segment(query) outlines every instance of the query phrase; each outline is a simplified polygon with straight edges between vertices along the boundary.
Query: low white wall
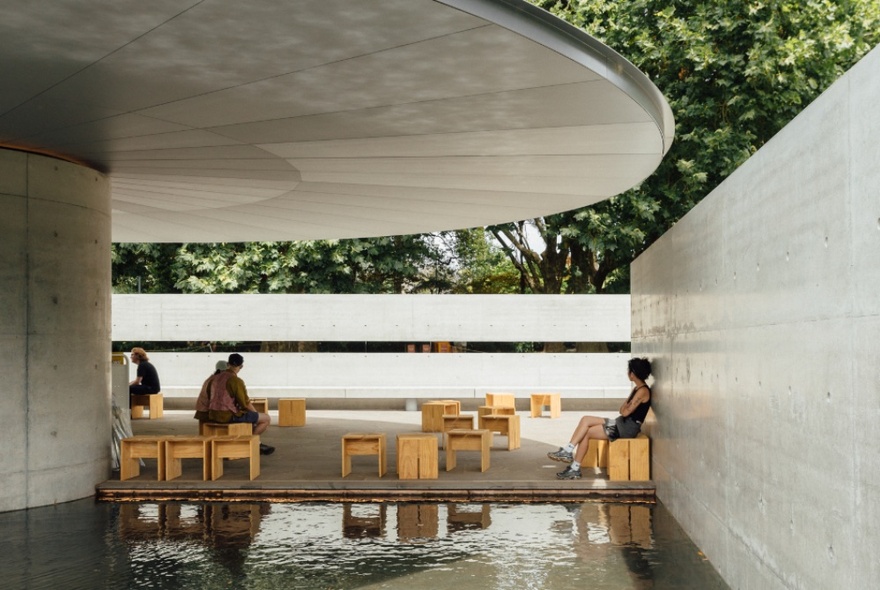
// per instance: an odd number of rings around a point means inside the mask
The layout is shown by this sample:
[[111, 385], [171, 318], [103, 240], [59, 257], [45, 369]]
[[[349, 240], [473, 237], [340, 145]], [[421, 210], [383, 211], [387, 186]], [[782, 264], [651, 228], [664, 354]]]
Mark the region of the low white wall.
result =
[[[329, 341], [472, 341], [493, 342], [526, 341], [578, 342], [630, 341], [630, 297], [626, 295], [574, 296], [460, 295], [113, 295], [113, 340], [142, 341], [217, 340], [221, 341], [304, 340]], [[523, 398], [540, 391], [560, 392], [568, 399], [625, 398], [630, 388], [626, 375], [627, 354], [358, 353], [248, 353], [242, 375], [253, 397], [296, 397], [336, 399], [483, 398], [486, 392], [509, 392]], [[190, 353], [150, 353], [159, 372], [165, 397], [195, 398], [203, 380], [226, 354]]]
[[[430, 397], [483, 398], [486, 392], [510, 392], [526, 399], [532, 393], [545, 391], [560, 392], [568, 399], [625, 398], [629, 391], [626, 370], [629, 354], [530, 353], [526, 354], [431, 353], [372, 354], [288, 353], [244, 353], [245, 363], [241, 373], [251, 395], [257, 397], [354, 398], [425, 398]], [[213, 370], [216, 361], [226, 359], [228, 355], [216, 353], [150, 353], [150, 359], [159, 371], [163, 394], [167, 397], [195, 398], [203, 381]], [[131, 364], [132, 379], [137, 366]]]
[[113, 341], [455, 341], [488, 342], [548, 341], [555, 342], [628, 342], [630, 338], [630, 295], [257, 295], [127, 295], [113, 295]]
[[880, 422], [880, 385], [876, 374], [880, 352], [880, 165], [880, 50], [875, 49], [639, 258], [633, 265], [633, 351], [655, 359], [655, 422], [647, 425], [653, 437], [653, 474], [659, 497], [733, 588], [787, 589], [875, 588], [880, 578]]

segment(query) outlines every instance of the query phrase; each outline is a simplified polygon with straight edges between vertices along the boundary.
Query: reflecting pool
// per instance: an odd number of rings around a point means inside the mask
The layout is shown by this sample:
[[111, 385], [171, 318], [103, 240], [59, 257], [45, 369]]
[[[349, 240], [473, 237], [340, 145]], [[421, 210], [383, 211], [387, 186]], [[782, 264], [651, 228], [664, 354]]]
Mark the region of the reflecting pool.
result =
[[153, 589], [405, 589], [420, 588], [465, 590], [504, 589], [705, 589], [728, 588], [661, 504], [579, 503], [575, 504], [333, 503], [252, 504], [208, 502], [96, 503], [86, 500], [56, 506], [1, 514], [0, 587], [30, 589], [148, 588]]

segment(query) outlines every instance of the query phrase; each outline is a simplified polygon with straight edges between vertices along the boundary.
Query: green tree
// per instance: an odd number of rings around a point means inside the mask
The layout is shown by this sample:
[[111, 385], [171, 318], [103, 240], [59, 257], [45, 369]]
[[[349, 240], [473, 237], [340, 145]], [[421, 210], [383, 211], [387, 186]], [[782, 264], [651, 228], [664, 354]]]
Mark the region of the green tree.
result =
[[265, 242], [186, 244], [116, 244], [113, 250], [113, 284], [116, 292], [135, 292], [140, 281], [141, 292], [154, 293], [397, 293], [421, 290], [433, 266], [443, 266], [444, 254], [431, 237], [418, 235], [362, 239], [295, 242]]
[[112, 244], [111, 249], [112, 281], [114, 293], [170, 293], [179, 292], [175, 287], [174, 269], [170, 261], [174, 260], [180, 244], [133, 243], [129, 244]]
[[458, 294], [515, 293], [520, 292], [520, 278], [518, 272], [499, 245], [491, 240], [491, 236], [481, 228], [440, 233], [444, 250], [449, 253], [450, 286], [449, 291]]
[[[876, 0], [785, 0], [708, 2], [692, 0], [639, 0], [624, 2], [605, 0], [532, 0], [537, 4], [591, 34], [622, 54], [650, 77], [668, 100], [676, 120], [676, 141], [654, 175], [633, 189], [590, 207], [534, 220], [490, 228], [521, 273], [530, 291], [538, 293], [629, 292], [629, 263], [677, 221], [824, 90], [880, 41], [880, 3]], [[537, 248], [521, 238], [523, 226], [532, 226], [542, 238]]]

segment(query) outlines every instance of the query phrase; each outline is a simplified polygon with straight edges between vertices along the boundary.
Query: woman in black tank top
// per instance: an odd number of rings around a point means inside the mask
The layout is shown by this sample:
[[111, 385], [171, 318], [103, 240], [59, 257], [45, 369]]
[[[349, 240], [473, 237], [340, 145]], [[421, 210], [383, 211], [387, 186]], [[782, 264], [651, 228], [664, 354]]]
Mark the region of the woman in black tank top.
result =
[[585, 416], [581, 419], [572, 436], [569, 443], [555, 452], [548, 453], [548, 458], [572, 464], [556, 476], [561, 479], [577, 479], [581, 477], [580, 464], [587, 452], [590, 439], [613, 440], [620, 438], [633, 438], [637, 436], [651, 406], [651, 389], [645, 382], [651, 374], [651, 366], [649, 360], [642, 358], [634, 358], [628, 362], [628, 378], [634, 384], [631, 393], [619, 410], [620, 414], [614, 421], [595, 416]]

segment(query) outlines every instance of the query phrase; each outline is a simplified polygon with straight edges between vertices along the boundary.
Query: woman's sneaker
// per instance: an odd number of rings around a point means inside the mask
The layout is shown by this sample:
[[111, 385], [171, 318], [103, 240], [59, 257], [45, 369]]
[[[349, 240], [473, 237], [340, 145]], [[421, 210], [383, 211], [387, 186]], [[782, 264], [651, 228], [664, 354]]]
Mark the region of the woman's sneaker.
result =
[[557, 479], [579, 479], [582, 477], [580, 469], [573, 469], [569, 465], [566, 469], [561, 472], [557, 473]]
[[570, 463], [573, 461], [572, 453], [560, 447], [559, 450], [555, 452], [550, 452], [547, 456], [552, 460], [561, 462]]

